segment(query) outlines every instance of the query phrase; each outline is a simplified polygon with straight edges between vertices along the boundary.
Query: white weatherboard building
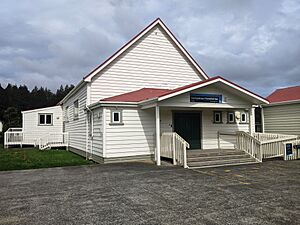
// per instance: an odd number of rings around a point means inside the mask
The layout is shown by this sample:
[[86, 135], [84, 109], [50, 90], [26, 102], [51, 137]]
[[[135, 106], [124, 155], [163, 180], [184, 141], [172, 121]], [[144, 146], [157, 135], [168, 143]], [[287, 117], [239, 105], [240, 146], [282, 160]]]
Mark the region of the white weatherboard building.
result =
[[[29, 137], [37, 142], [41, 133], [47, 136], [39, 141], [40, 148], [47, 148], [63, 142], [67, 139], [69, 150], [99, 162], [105, 162], [154, 159], [159, 166], [161, 157], [173, 158], [173, 162], [187, 167], [187, 160], [191, 159], [189, 166], [205, 166], [205, 162], [197, 162], [192, 156], [196, 154], [211, 153], [220, 154], [220, 149], [225, 148], [228, 152], [222, 162], [211, 164], [246, 163], [261, 161], [262, 156], [254, 141], [254, 120], [254, 106], [268, 104], [267, 100], [221, 77], [209, 78], [206, 74], [159, 18], [148, 26], [113, 55], [87, 75], [80, 82], [56, 107], [44, 109], [46, 114], [45, 118], [40, 117], [43, 113], [37, 110], [30, 118], [24, 117], [23, 134], [26, 140], [27, 134], [27, 123], [32, 125]], [[44, 127], [58, 133], [59, 141], [38, 130]], [[251, 149], [245, 147], [245, 143], [252, 143]], [[239, 138], [232, 136], [238, 132]], [[231, 152], [238, 147], [239, 151]], [[24, 111], [23, 115], [30, 115]]]

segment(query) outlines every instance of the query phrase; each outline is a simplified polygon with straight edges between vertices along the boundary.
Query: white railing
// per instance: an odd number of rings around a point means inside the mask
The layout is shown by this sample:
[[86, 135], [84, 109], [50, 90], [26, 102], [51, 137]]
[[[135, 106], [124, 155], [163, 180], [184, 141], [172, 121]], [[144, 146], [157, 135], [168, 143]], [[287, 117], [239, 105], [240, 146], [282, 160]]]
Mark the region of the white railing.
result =
[[7, 148], [8, 148], [9, 145], [21, 145], [21, 147], [24, 139], [24, 136], [22, 128], [9, 128], [4, 134], [4, 147]]
[[174, 165], [178, 164], [184, 166], [182, 167], [187, 168], [187, 148], [190, 148], [189, 143], [185, 141], [182, 137], [175, 132], [164, 132], [161, 136], [161, 157], [164, 157], [173, 159], [173, 163]]
[[298, 137], [295, 135], [274, 134], [264, 133], [254, 133], [253, 136], [245, 132], [240, 131], [238, 132], [237, 133], [237, 148], [245, 151], [260, 161], [262, 161], [262, 159], [278, 157], [284, 157], [284, 143], [288, 141], [296, 141]]
[[288, 135], [284, 134], [268, 133], [253, 133], [253, 137], [254, 137], [260, 141], [267, 141], [276, 139], [287, 138], [297, 138], [297, 135]]
[[50, 133], [39, 139], [39, 149], [41, 149], [41, 150], [53, 147], [68, 147], [69, 143], [69, 134], [66, 132], [62, 132], [64, 133]]
[[263, 156], [261, 145], [260, 141], [255, 138], [249, 134], [245, 132], [241, 131], [237, 131], [239, 132], [236, 132], [236, 148], [244, 151], [256, 159], [257, 161], [262, 162]]

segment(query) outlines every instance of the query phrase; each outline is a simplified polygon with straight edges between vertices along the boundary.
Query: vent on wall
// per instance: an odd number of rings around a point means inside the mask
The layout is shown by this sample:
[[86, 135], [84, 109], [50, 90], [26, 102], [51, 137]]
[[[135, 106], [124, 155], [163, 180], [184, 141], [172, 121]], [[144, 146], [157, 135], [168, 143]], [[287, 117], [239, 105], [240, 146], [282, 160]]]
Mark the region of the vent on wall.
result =
[[227, 102], [227, 98], [228, 97], [224, 96], [223, 101], [225, 104]]

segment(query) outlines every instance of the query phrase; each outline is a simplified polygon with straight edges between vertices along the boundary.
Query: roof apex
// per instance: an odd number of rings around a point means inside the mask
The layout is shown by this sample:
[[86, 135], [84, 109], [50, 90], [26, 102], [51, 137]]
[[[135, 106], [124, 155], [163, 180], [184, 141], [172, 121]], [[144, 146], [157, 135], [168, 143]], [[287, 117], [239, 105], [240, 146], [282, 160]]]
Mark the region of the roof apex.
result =
[[207, 75], [204, 71], [193, 58], [178, 40], [175, 36], [160, 18], [158, 17], [141, 31], [136, 35], [128, 42], [124, 45], [111, 56], [109, 58], [99, 65], [82, 79], [85, 80], [83, 81], [90, 82], [92, 78], [108, 65], [137, 41], [156, 25], [160, 25], [162, 28], [177, 46], [181, 51], [187, 58], [196, 69], [199, 73], [204, 79], [208, 79]]

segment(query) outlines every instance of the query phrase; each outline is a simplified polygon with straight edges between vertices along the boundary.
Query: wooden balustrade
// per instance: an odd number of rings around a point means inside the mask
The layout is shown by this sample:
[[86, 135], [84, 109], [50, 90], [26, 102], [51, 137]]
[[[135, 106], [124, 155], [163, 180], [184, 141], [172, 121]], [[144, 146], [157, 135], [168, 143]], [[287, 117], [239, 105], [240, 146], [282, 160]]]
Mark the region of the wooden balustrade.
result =
[[187, 154], [186, 150], [190, 147], [188, 143], [179, 135], [175, 132], [164, 132], [161, 136], [161, 156], [164, 157], [173, 159], [173, 163], [174, 165], [178, 164], [184, 166], [182, 167], [187, 168]]

